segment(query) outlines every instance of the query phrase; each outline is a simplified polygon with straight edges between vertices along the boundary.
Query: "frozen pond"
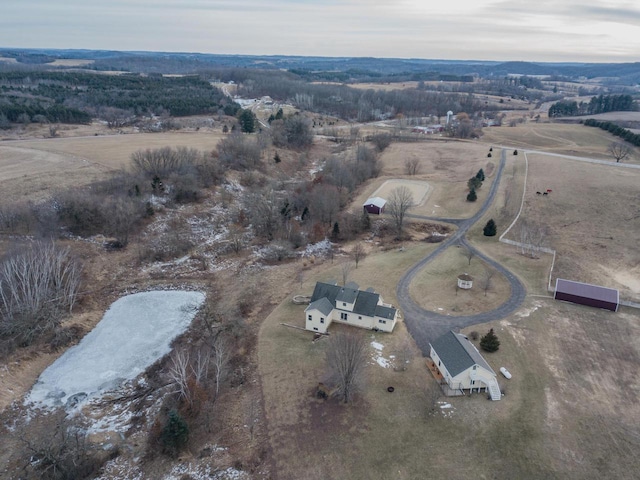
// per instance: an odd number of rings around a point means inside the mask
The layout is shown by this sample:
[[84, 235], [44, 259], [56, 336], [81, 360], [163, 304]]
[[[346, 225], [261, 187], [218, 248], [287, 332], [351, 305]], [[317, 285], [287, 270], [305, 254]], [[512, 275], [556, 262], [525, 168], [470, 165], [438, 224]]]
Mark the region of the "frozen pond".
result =
[[67, 351], [43, 372], [25, 400], [41, 407], [75, 406], [75, 404], [99, 395], [104, 391], [115, 388], [125, 381], [135, 378], [154, 362], [169, 352], [172, 340], [185, 331], [205, 297], [203, 293], [186, 291], [152, 291], [125, 296], [113, 303], [102, 319], [91, 332], [84, 337], [80, 343]]

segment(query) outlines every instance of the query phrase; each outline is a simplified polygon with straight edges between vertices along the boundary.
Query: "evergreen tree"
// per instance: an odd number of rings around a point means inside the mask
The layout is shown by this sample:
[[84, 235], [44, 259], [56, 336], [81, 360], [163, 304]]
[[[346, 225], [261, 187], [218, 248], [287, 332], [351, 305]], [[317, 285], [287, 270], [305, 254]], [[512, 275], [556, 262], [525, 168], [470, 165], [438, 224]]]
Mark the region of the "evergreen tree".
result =
[[481, 338], [480, 342], [480, 346], [484, 351], [489, 352], [494, 352], [498, 350], [500, 345], [500, 342], [498, 338], [495, 334], [492, 327], [487, 334]]
[[281, 159], [277, 151], [276, 152], [274, 156], [274, 161], [276, 164], [281, 162]]
[[485, 236], [495, 236], [497, 233], [497, 227], [495, 221], [491, 218], [487, 223], [483, 229], [483, 232]]
[[479, 179], [480, 181], [484, 181], [485, 179], [485, 175], [483, 169], [481, 168], [477, 173], [475, 178]]
[[166, 452], [173, 456], [175, 456], [186, 444], [188, 440], [189, 430], [185, 421], [176, 410], [170, 410], [167, 422], [162, 431], [161, 436], [161, 441]]
[[479, 189], [482, 185], [482, 181], [476, 176], [475, 177], [471, 177], [468, 181], [468, 188], [471, 190], [475, 190]]
[[338, 240], [340, 233], [339, 225], [338, 222], [335, 222], [333, 226], [332, 234], [332, 238], [334, 241]]
[[251, 110], [245, 109], [241, 111], [239, 116], [239, 120], [242, 132], [247, 133], [254, 133], [256, 126], [256, 117]]
[[475, 202], [477, 199], [477, 195], [475, 189], [472, 188], [468, 194], [466, 198], [467, 198], [467, 201], [471, 202]]

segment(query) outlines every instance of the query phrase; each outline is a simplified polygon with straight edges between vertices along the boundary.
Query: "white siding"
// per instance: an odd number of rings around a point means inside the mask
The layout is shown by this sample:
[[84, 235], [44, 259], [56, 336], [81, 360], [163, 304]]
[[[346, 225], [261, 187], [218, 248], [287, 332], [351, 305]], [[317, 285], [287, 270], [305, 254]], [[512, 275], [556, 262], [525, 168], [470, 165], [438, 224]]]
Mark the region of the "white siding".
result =
[[307, 330], [320, 332], [321, 333], [326, 333], [327, 329], [332, 321], [332, 315], [326, 315], [316, 309], [306, 311], [305, 327]]

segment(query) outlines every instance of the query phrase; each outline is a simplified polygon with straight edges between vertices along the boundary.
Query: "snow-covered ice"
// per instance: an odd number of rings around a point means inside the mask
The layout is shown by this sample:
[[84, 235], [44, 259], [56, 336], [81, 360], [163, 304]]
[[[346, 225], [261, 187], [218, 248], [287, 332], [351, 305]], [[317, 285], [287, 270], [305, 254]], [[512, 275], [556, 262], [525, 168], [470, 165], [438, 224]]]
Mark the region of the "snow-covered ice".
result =
[[84, 337], [80, 343], [67, 351], [43, 372], [26, 399], [26, 403], [33, 402], [36, 406], [45, 407], [72, 406], [76, 403], [81, 403], [136, 377], [155, 361], [169, 352], [172, 340], [186, 330], [205, 297], [202, 292], [179, 291], [151, 291], [125, 296], [113, 303], [102, 319], [91, 332]]

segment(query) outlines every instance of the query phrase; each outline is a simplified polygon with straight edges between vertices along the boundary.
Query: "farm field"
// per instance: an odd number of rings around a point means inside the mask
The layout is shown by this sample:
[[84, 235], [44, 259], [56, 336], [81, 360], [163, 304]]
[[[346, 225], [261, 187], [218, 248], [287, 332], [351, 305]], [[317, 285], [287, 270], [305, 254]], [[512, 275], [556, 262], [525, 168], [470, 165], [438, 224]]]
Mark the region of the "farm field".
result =
[[208, 151], [214, 149], [222, 135], [213, 133], [160, 133], [158, 134], [136, 134], [25, 140], [0, 143], [0, 186], [3, 190], [5, 200], [41, 200], [48, 197], [53, 190], [84, 185], [103, 178], [106, 174], [129, 166], [131, 154], [138, 150], [181, 146]]
[[[383, 168], [381, 175], [367, 184], [355, 198], [352, 204], [352, 209], [358, 208], [382, 186], [386, 181], [401, 178], [413, 181], [426, 181], [431, 189], [425, 201], [411, 209], [408, 213], [422, 215], [455, 218], [466, 218], [476, 212], [490, 187], [494, 168], [500, 158], [500, 152], [496, 149], [491, 158], [487, 158], [488, 149], [485, 145], [469, 142], [435, 140], [431, 142], [403, 143], [395, 143], [385, 150], [381, 157]], [[468, 179], [475, 175], [482, 167], [487, 177], [482, 188], [477, 191], [478, 199], [475, 203], [466, 201]], [[419, 159], [420, 169], [416, 175], [409, 176], [405, 174], [405, 163], [406, 159]]]
[[[607, 151], [607, 147], [613, 142], [620, 140], [602, 129], [575, 124], [543, 123], [528, 122], [514, 127], [497, 127], [485, 128], [481, 141], [492, 145], [504, 145], [513, 148], [539, 150], [569, 155], [616, 161]], [[640, 149], [633, 147], [632, 158], [625, 160], [626, 163], [640, 163]]]

